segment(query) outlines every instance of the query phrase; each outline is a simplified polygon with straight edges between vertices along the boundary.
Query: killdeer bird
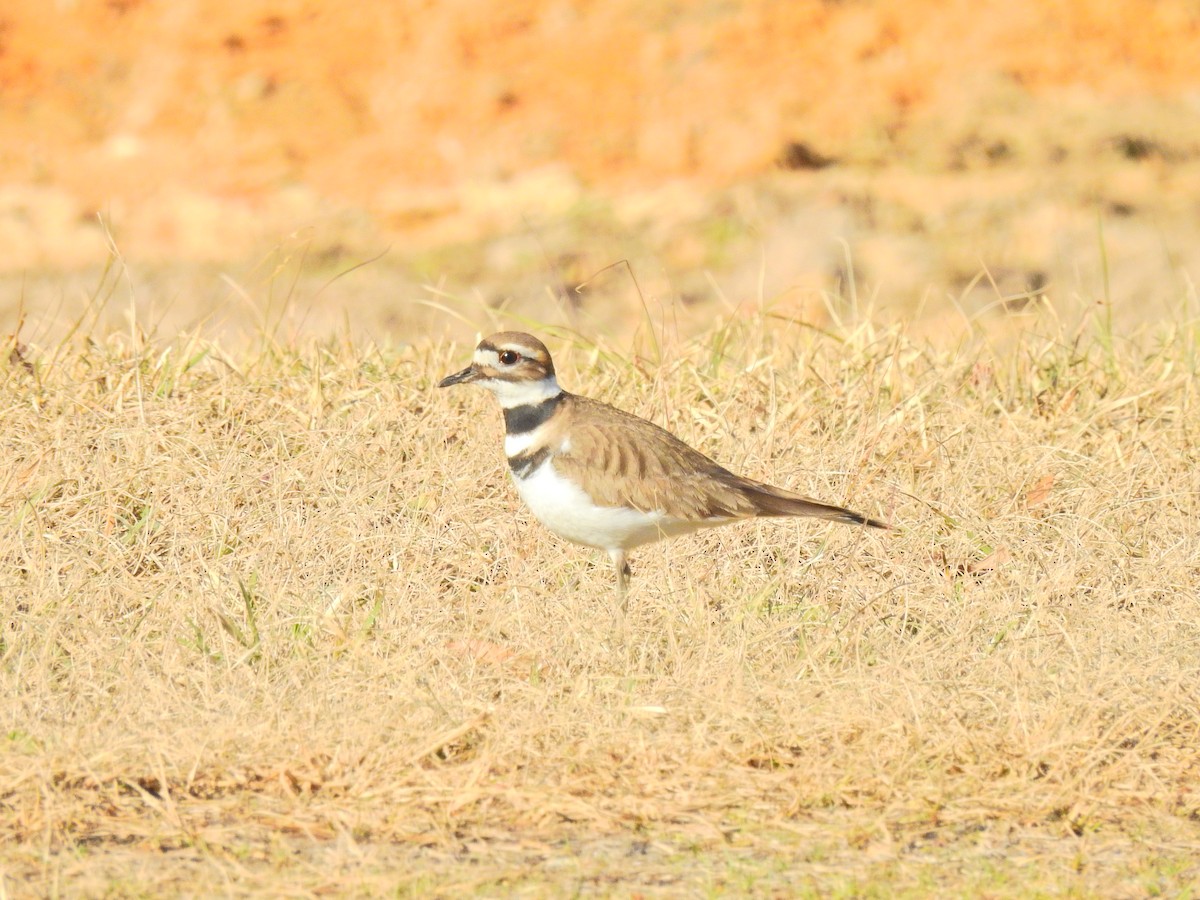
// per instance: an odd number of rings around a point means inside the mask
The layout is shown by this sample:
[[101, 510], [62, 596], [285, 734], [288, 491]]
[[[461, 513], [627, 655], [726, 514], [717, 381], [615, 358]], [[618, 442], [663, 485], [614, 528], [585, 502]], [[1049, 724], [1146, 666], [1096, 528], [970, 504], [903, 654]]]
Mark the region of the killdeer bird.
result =
[[510, 473], [520, 496], [540, 522], [563, 539], [607, 551], [615, 567], [618, 593], [624, 599], [630, 576], [626, 553], [641, 544], [753, 517], [805, 516], [877, 528], [889, 528], [884, 522], [734, 474], [653, 423], [606, 404], [561, 390], [550, 354], [539, 340], [525, 333], [500, 332], [479, 342], [470, 366], [441, 380], [439, 388], [474, 382], [494, 392], [502, 407], [506, 430], [504, 445]]

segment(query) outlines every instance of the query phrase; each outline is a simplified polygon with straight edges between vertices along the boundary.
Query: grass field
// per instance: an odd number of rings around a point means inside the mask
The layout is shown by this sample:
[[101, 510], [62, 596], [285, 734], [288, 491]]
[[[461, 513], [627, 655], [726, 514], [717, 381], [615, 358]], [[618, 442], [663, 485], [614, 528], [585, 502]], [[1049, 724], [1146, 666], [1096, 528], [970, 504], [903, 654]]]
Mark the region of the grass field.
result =
[[1113, 326], [1107, 307], [1030, 304], [1019, 317], [996, 314], [951, 345], [861, 315], [817, 330], [763, 308], [698, 330], [652, 330], [597, 345], [562, 329], [543, 328], [566, 386], [652, 418], [734, 469], [893, 521], [886, 535], [804, 521], [743, 524], [639, 551], [627, 619], [618, 620], [607, 558], [554, 539], [519, 506], [502, 464], [500, 416], [484, 391], [436, 392], [438, 378], [465, 365], [471, 346], [430, 339], [390, 344], [352, 336], [221, 345], [199, 333], [145, 339], [136, 328], [79, 330], [45, 346], [9, 339], [0, 360], [0, 895], [329, 894], [924, 896], [1189, 896], [1200, 874], [1200, 307], [1193, 294], [1173, 322], [1137, 330]]

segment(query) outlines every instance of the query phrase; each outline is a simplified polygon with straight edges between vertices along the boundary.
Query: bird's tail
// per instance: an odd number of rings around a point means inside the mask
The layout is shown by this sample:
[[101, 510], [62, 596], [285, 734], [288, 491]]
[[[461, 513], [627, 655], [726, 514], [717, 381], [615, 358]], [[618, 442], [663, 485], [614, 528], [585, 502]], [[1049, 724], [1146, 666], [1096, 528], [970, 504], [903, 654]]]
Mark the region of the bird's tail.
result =
[[825, 503], [776, 487], [747, 480], [744, 486], [747, 496], [752, 500], [760, 516], [802, 516], [883, 529], [891, 529], [889, 524], [848, 509]]

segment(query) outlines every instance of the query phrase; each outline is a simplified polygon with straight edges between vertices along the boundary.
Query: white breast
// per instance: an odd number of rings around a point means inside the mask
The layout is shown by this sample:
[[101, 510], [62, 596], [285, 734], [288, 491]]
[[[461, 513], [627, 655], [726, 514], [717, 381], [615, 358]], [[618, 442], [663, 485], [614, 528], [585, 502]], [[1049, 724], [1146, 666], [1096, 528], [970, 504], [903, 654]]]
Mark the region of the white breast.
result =
[[678, 521], [658, 512], [643, 512], [627, 508], [597, 506], [577, 484], [559, 475], [550, 458], [525, 478], [512, 478], [520, 496], [540, 522], [557, 535], [573, 542], [607, 550], [628, 549], [666, 537], [694, 530], [703, 524]]

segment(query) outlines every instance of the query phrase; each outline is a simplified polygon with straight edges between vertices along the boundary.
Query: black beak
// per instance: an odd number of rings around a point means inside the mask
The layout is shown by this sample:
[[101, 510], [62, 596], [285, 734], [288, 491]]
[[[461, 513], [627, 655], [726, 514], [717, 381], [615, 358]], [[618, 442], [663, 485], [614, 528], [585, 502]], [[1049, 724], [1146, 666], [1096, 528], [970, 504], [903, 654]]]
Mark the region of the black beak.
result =
[[474, 366], [470, 366], [458, 372], [444, 378], [438, 383], [437, 387], [442, 388], [458, 384], [467, 383], [477, 380], [480, 376], [478, 371]]

